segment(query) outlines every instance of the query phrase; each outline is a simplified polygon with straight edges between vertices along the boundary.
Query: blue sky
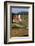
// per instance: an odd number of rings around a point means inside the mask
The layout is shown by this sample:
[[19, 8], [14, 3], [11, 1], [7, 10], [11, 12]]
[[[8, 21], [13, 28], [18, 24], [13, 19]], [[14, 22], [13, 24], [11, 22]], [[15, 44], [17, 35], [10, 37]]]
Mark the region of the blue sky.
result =
[[11, 8], [11, 12], [13, 13], [24, 12], [28, 12], [29, 9], [27, 8]]

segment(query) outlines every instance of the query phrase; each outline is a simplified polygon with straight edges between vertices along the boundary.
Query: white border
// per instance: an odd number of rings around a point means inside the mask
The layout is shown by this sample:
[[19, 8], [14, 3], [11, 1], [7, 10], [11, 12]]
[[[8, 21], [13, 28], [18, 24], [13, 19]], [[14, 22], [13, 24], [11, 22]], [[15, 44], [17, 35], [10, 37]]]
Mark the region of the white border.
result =
[[[7, 9], [8, 13], [7, 15], [8, 15], [7, 21], [8, 19], [7, 26], [8, 24], [7, 31], [8, 32], [7, 35], [8, 40], [7, 38], [8, 42], [13, 42], [24, 41], [32, 41], [32, 4], [24, 4], [14, 3], [8, 4], [10, 3], [7, 4], [8, 8], [7, 6], [8, 10]], [[28, 24], [29, 28], [29, 37], [14, 37], [10, 38], [10, 6], [29, 6], [30, 7], [29, 12], [29, 20]]]

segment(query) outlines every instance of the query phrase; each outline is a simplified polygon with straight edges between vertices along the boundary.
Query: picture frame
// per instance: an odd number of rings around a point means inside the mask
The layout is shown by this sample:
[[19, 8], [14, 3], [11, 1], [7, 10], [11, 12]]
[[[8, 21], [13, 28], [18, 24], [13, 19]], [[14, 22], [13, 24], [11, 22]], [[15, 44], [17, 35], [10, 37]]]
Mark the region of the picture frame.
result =
[[[23, 2], [11, 1], [5, 1], [4, 4], [4, 44], [10, 44], [23, 43], [33, 43], [34, 41], [34, 2]], [[24, 26], [24, 27], [23, 28], [23, 26]], [[18, 27], [20, 28], [17, 28]]]

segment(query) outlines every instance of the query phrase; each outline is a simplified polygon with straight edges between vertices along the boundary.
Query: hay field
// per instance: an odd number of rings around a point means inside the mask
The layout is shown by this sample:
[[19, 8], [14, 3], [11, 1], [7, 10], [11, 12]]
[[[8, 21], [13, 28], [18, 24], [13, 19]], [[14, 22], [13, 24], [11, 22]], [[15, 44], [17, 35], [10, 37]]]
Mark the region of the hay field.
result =
[[15, 23], [11, 23], [11, 27], [12, 25], [10, 32], [10, 37], [24, 37], [28, 36], [28, 15], [21, 15], [22, 21], [23, 22]]

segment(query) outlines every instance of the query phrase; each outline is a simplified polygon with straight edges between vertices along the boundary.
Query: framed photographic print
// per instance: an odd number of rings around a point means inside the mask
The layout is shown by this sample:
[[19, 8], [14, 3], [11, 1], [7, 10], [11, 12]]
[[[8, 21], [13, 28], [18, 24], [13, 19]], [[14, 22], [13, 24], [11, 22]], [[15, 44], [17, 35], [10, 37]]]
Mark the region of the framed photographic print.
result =
[[19, 43], [30, 43], [34, 42], [34, 2], [19, 2], [11, 1], [8, 1], [4, 2], [4, 43], [6, 44]]

